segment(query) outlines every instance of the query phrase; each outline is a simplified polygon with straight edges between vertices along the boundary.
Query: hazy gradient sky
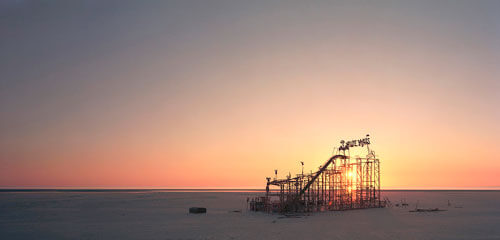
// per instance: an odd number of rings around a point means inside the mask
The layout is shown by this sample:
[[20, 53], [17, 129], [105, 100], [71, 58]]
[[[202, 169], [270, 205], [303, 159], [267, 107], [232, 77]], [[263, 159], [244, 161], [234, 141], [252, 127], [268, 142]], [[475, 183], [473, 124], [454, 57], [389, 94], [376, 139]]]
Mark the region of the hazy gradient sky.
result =
[[369, 133], [372, 137], [373, 148], [382, 161], [382, 187], [390, 188], [500, 188], [500, 156], [497, 151], [500, 137], [500, 1], [139, 1], [8, 1], [0, 1], [0, 187], [264, 187], [265, 177], [273, 175], [273, 169], [278, 168], [281, 176], [301, 171], [299, 161], [305, 161], [306, 171], [315, 170], [330, 156], [332, 149], [342, 139], [360, 138]]

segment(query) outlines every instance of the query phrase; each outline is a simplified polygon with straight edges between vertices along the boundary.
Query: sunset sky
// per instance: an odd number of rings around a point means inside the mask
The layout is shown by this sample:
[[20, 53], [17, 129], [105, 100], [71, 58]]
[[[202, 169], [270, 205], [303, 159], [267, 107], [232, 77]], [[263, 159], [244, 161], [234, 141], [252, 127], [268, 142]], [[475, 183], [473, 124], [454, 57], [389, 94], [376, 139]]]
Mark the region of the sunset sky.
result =
[[359, 139], [370, 133], [373, 147], [381, 161], [383, 188], [431, 189], [442, 188], [500, 188], [500, 34], [500, 1], [185, 1], [8, 1], [0, 1], [0, 187], [265, 187], [265, 176], [273, 176], [276, 168], [280, 176], [300, 172], [300, 161], [305, 161], [305, 171], [315, 170], [329, 158], [340, 140]]

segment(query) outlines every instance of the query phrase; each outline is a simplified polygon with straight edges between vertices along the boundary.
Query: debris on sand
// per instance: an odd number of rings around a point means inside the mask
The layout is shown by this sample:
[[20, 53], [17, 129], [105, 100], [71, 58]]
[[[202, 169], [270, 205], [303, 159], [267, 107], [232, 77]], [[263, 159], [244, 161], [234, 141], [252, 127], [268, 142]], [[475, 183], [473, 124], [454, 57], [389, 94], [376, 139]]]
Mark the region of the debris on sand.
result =
[[305, 215], [301, 214], [283, 214], [282, 216], [278, 217], [278, 219], [287, 218], [300, 218]]
[[447, 210], [436, 208], [428, 208], [424, 209], [420, 208], [416, 208], [415, 210], [411, 210], [408, 212], [432, 212], [443, 211], [447, 211]]
[[189, 208], [189, 213], [199, 214], [200, 213], [206, 213], [206, 208], [200, 207], [193, 207]]
[[402, 198], [400, 201], [400, 203], [396, 203], [395, 206], [398, 207], [403, 207], [405, 208], [409, 206], [409, 205], [406, 201], [406, 199], [403, 200]]

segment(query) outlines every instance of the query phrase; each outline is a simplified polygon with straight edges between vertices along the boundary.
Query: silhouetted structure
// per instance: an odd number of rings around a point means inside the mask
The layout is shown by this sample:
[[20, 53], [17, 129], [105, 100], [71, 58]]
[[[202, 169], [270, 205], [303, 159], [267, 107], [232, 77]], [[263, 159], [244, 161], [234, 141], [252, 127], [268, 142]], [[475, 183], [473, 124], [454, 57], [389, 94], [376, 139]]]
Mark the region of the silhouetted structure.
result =
[[[334, 154], [325, 164], [321, 166], [317, 172], [306, 174], [298, 174], [292, 178], [290, 174], [284, 179], [277, 179], [277, 170], [275, 170], [276, 177], [272, 180], [268, 176], [265, 196], [255, 197], [249, 201], [249, 209], [254, 211], [275, 212], [305, 212], [335, 210], [342, 210], [383, 207], [384, 204], [380, 196], [380, 165], [379, 160], [376, 156], [374, 151], [369, 149], [370, 141], [369, 134], [364, 139], [354, 140], [346, 142], [342, 140], [341, 146], [335, 149]], [[351, 158], [349, 149], [355, 147], [363, 147], [366, 146], [367, 152], [366, 157], [357, 157]], [[278, 189], [270, 190], [270, 186], [277, 186]]]

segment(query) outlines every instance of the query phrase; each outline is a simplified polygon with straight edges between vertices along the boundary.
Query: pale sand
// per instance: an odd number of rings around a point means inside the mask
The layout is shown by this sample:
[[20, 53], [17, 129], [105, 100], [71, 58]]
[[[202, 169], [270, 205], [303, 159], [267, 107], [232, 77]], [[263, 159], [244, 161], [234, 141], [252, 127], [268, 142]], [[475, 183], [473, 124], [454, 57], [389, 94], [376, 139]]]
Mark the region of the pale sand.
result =
[[[317, 213], [297, 218], [283, 218], [277, 214], [273, 215], [246, 211], [246, 197], [256, 193], [172, 192], [141, 192], [137, 193], [107, 192], [0, 192], [0, 239], [242, 239], [500, 239], [500, 191], [468, 191], [416, 192], [398, 191], [382, 193], [394, 202], [404, 198], [411, 204], [408, 208], [389, 208]], [[419, 207], [437, 207], [449, 210], [442, 212], [420, 213], [409, 213], [419, 199]], [[188, 213], [188, 208], [193, 206], [207, 207], [207, 214], [194, 215]], [[452, 206], [447, 207], [447, 200], [451, 200]], [[232, 210], [243, 210], [239, 214]]]

